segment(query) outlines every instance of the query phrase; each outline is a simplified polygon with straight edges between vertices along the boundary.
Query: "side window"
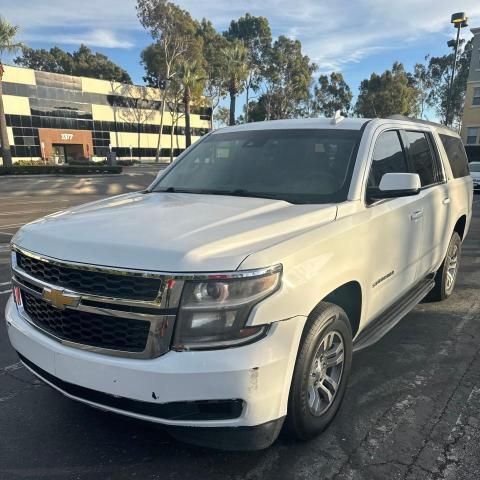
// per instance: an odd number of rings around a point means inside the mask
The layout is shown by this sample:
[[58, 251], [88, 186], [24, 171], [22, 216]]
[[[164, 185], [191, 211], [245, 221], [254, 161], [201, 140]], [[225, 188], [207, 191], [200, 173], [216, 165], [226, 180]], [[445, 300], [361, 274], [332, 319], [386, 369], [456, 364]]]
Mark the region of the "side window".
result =
[[382, 132], [377, 139], [374, 149], [372, 165], [368, 181], [368, 187], [378, 187], [382, 177], [385, 173], [408, 173], [408, 167], [402, 145], [400, 140], [398, 131], [391, 131]]
[[437, 168], [430, 145], [424, 132], [406, 131], [405, 133], [409, 146], [408, 150], [414, 173], [417, 173], [420, 177], [422, 187], [428, 186], [437, 183], [438, 179]]
[[480, 105], [480, 87], [475, 87], [474, 90], [473, 96], [472, 105], [476, 106]]
[[451, 136], [450, 135], [440, 134], [440, 138], [442, 142], [448, 158], [454, 178], [461, 178], [469, 175], [469, 168], [466, 153], [460, 138]]

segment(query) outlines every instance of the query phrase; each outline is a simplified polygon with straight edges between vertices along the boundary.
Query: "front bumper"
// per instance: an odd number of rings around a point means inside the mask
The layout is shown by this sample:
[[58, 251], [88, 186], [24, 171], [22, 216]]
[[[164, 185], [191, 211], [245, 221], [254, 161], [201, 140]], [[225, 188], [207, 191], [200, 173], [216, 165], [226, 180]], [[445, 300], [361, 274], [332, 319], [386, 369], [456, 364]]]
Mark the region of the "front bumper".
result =
[[[171, 351], [158, 358], [146, 360], [113, 357], [68, 347], [43, 334], [23, 319], [19, 314], [11, 297], [6, 308], [7, 331], [12, 345], [34, 372], [55, 388], [69, 397], [95, 407], [141, 419], [173, 426], [196, 427], [249, 427], [267, 424], [286, 416], [289, 388], [299, 342], [305, 321], [305, 317], [296, 317], [274, 323], [267, 336], [256, 343], [236, 348], [213, 351], [179, 352]], [[153, 414], [155, 405], [168, 405], [174, 402], [197, 402], [242, 400], [242, 408], [237, 410], [234, 418], [195, 419]], [[143, 411], [128, 407], [129, 401], [151, 407]], [[126, 401], [109, 402], [101, 400], [109, 397]], [[96, 392], [100, 395], [83, 395], [87, 391]], [[80, 387], [72, 390], [64, 385]]]

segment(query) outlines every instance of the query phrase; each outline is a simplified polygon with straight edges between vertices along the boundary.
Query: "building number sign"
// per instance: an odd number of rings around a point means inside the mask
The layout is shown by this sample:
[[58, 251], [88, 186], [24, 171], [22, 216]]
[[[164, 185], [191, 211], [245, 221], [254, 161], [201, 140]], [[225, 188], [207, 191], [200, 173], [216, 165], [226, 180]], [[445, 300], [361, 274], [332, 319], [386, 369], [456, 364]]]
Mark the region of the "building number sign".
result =
[[73, 134], [69, 133], [61, 133], [61, 139], [64, 140], [72, 140], [73, 138]]

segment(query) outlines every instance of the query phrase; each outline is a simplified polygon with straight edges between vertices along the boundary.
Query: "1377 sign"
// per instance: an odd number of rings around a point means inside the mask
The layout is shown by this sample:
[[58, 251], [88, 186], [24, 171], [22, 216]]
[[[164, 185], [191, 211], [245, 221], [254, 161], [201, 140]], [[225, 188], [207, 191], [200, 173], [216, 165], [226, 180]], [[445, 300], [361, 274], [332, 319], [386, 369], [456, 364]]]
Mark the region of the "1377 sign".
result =
[[73, 138], [73, 134], [69, 133], [61, 133], [61, 139], [64, 140], [72, 140]]

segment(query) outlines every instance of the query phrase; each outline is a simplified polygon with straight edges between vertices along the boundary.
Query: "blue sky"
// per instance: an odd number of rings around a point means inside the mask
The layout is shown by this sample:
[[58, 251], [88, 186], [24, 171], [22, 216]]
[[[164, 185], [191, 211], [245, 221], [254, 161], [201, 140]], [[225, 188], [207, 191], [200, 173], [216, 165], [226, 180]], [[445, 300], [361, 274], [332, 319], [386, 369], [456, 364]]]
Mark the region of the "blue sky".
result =
[[[372, 71], [382, 72], [398, 59], [409, 69], [417, 62], [422, 62], [425, 54], [438, 55], [447, 52], [446, 42], [454, 33], [449, 21], [451, 13], [465, 10], [470, 18], [469, 26], [480, 26], [480, 0], [398, 0], [394, 2], [387, 0], [330, 1], [322, 0], [236, 0], [177, 0], [177, 4], [188, 10], [197, 19], [205, 17], [211, 20], [219, 31], [225, 30], [231, 20], [249, 12], [254, 15], [263, 15], [269, 19], [274, 36], [283, 35], [302, 40], [304, 52], [319, 65], [319, 72], [342, 71], [354, 94], [358, 91], [359, 82], [370, 75]], [[83, 43], [107, 55], [128, 71], [136, 83], [142, 83], [143, 69], [139, 62], [141, 50], [151, 42], [137, 20], [134, 0], [0, 0], [0, 14], [20, 27], [20, 39], [32, 47], [50, 48], [55, 45], [71, 51]], [[463, 36], [470, 37], [469, 29], [464, 29]], [[11, 63], [11, 58], [6, 58], [7, 63]]]

